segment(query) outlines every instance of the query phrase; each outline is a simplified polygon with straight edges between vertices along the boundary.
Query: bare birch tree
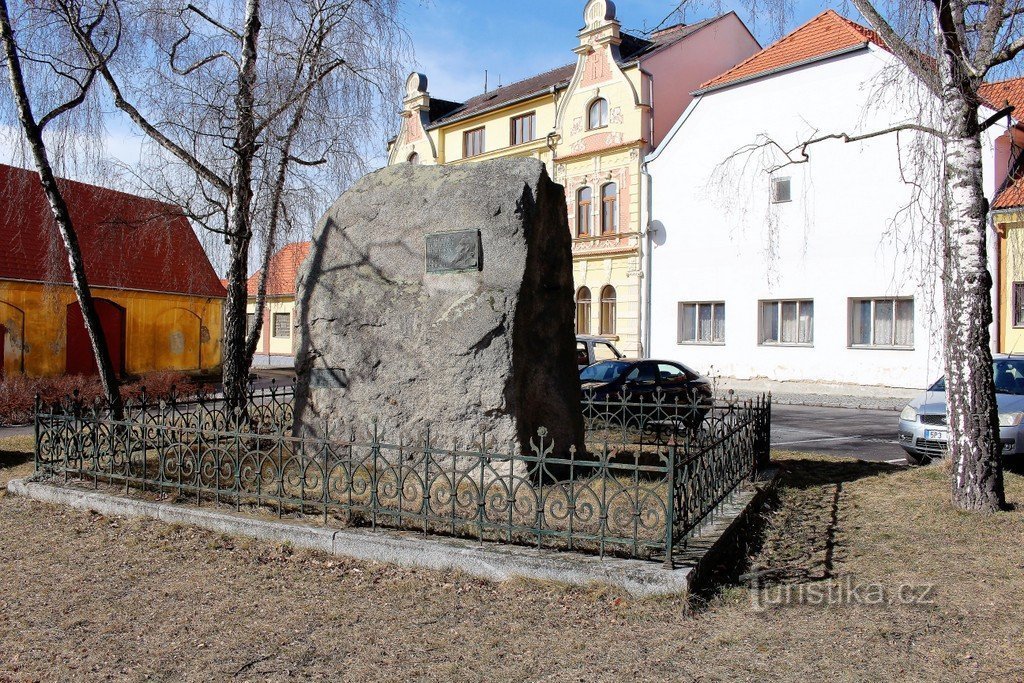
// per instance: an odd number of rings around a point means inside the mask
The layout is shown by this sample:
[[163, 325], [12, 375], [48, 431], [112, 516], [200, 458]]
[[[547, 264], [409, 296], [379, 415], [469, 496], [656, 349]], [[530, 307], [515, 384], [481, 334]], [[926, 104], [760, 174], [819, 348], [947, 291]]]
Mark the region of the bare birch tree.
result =
[[[73, 289], [80, 306], [105, 396], [115, 416], [121, 416], [122, 401], [117, 377], [91, 294], [78, 237], [68, 205], [53, 170], [44, 135], [50, 124], [58, 125], [85, 109], [93, 109], [90, 100], [99, 68], [117, 52], [120, 37], [117, 8], [105, 0], [78, 2], [59, 0], [44, 4], [24, 3], [13, 17], [7, 0], [0, 0], [0, 40], [18, 122], [27, 142], [66, 255]], [[69, 47], [70, 35], [51, 20], [55, 16], [71, 17], [92, 38], [94, 50], [88, 55]], [[83, 124], [79, 119], [72, 127]]]
[[[148, 138], [154, 148], [139, 173], [155, 192], [181, 206], [201, 227], [223, 238], [227, 248], [227, 292], [223, 341], [223, 381], [226, 398], [241, 404], [260, 329], [268, 260], [283, 229], [299, 220], [297, 214], [314, 215], [349, 180], [364, 170], [365, 150], [379, 147], [402, 81], [408, 41], [397, 19], [400, 0], [248, 0], [242, 3], [188, 3], [177, 0], [119, 0], [124, 45], [111, 59], [87, 24], [73, 19], [66, 25], [108, 89], [113, 104]], [[264, 275], [259, 288], [254, 329], [246, 331], [247, 275], [254, 241], [263, 246], [261, 257]]]

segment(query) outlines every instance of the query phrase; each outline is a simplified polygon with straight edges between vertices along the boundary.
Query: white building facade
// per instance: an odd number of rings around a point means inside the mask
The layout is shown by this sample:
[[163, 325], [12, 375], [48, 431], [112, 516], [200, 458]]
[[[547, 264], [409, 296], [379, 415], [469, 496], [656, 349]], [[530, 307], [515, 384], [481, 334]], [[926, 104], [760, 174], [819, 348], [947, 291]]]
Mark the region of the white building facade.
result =
[[[932, 207], [935, 178], [915, 177], [914, 168], [932, 168], [918, 155], [935, 153], [927, 134], [904, 131], [850, 143], [830, 138], [800, 150], [799, 143], [831, 134], [863, 135], [921, 118], [923, 91], [868, 31], [828, 11], [769, 48], [705, 85], [645, 166], [652, 179], [647, 296], [650, 356], [683, 362], [701, 372], [727, 377], [922, 388], [942, 374], [940, 251]], [[990, 198], [1001, 179], [994, 170], [996, 138], [1006, 130], [992, 128], [986, 141], [986, 192]]]

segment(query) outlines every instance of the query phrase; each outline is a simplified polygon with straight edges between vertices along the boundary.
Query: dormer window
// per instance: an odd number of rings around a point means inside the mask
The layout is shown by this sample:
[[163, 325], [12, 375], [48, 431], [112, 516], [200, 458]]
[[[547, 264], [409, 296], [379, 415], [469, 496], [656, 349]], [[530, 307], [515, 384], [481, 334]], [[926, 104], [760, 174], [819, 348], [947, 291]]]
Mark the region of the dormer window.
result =
[[603, 98], [599, 98], [590, 104], [588, 115], [588, 128], [593, 129], [602, 128], [608, 126], [608, 102]]
[[408, 156], [407, 161], [410, 165], [418, 165], [420, 162], [418, 153], [414, 152]]

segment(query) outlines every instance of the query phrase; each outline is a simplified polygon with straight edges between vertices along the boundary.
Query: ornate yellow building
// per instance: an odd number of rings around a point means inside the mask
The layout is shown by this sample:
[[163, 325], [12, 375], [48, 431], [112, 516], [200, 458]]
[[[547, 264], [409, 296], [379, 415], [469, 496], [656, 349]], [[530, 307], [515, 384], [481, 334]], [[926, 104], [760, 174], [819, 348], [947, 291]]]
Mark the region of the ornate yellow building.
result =
[[691, 101], [690, 91], [758, 51], [760, 46], [734, 12], [690, 25], [677, 24], [642, 38], [622, 31], [611, 0], [589, 0], [584, 7], [584, 27], [577, 32], [576, 62], [482, 94], [461, 103], [431, 98], [424, 74], [412, 73], [407, 80], [400, 132], [389, 145], [389, 163], [455, 164], [510, 156], [533, 156], [543, 161], [554, 179], [565, 186], [573, 245], [578, 333], [608, 336], [628, 355], [644, 355], [641, 339], [647, 229], [647, 181], [642, 160], [654, 149]]

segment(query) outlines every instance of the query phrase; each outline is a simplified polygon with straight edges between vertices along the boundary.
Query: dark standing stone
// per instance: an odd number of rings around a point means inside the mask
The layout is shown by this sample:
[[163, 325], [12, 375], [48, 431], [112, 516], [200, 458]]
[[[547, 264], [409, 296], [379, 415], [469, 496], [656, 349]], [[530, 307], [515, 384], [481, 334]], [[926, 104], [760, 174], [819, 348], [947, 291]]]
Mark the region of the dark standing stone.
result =
[[365, 434], [376, 418], [381, 435], [421, 439], [427, 425], [438, 448], [477, 442], [485, 431], [489, 449], [531, 453], [530, 442], [543, 426], [556, 444], [552, 456], [566, 455], [573, 444], [582, 452], [583, 432], [573, 326], [574, 313], [571, 250], [563, 187], [552, 182], [539, 160], [506, 159], [453, 166], [395, 165], [365, 176], [340, 198], [320, 222], [298, 282], [298, 350], [297, 431], [302, 434], [343, 433], [352, 428]]

